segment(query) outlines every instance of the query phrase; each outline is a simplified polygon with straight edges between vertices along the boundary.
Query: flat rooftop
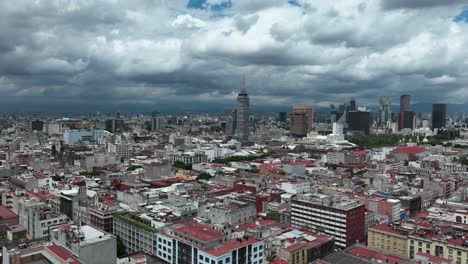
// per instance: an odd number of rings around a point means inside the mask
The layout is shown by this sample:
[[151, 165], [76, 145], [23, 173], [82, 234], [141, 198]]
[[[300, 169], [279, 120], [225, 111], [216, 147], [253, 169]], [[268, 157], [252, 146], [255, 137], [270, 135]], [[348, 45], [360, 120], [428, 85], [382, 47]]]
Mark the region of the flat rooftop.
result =
[[235, 250], [246, 246], [255, 244], [262, 241], [254, 238], [249, 238], [247, 239], [238, 240], [234, 239], [229, 241], [221, 245], [208, 250], [202, 250], [205, 252], [211, 255], [216, 257], [224, 255]]
[[226, 236], [221, 232], [216, 230], [207, 225], [199, 223], [195, 221], [191, 220], [173, 225], [171, 229], [176, 233], [185, 235], [202, 242], [209, 242], [218, 239], [222, 239]]

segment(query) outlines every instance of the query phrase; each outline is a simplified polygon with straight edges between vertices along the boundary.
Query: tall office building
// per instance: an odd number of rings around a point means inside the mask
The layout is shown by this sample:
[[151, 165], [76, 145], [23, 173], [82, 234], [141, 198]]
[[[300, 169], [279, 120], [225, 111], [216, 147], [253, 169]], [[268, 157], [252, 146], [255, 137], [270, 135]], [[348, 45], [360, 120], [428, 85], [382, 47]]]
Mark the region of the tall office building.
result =
[[159, 116], [159, 110], [155, 109], [151, 112], [152, 119], [151, 120], [151, 131], [158, 131], [162, 130], [165, 126], [165, 118]]
[[386, 126], [392, 122], [392, 101], [390, 96], [381, 96], [380, 99], [380, 113], [379, 122], [381, 126]]
[[121, 119], [109, 119], [105, 121], [105, 130], [112, 133], [119, 132], [121, 132], [123, 129], [124, 125], [124, 121]]
[[432, 127], [433, 129], [437, 129], [442, 128], [446, 126], [446, 104], [433, 104], [432, 113]]
[[43, 121], [39, 120], [34, 120], [30, 121], [30, 130], [31, 132], [34, 131], [42, 132], [43, 131], [44, 123]]
[[290, 131], [293, 136], [299, 137], [306, 136], [309, 132], [313, 130], [313, 114], [314, 114], [312, 106], [293, 106], [293, 110], [290, 114]]
[[232, 121], [233, 123], [232, 130], [235, 137], [241, 140], [248, 140], [250, 131], [249, 120], [249, 97], [245, 89], [244, 84], [242, 88], [238, 94], [237, 101], [238, 103], [236, 108], [233, 113]]
[[331, 123], [335, 123], [338, 119], [340, 116], [334, 104], [330, 104], [330, 121]]
[[166, 124], [165, 123], [165, 118], [164, 118], [160, 116], [152, 118], [151, 123], [151, 131], [160, 131], [164, 129]]
[[400, 100], [400, 104], [399, 125], [399, 130], [406, 129], [414, 129], [415, 125], [414, 124], [415, 116], [414, 112], [411, 111], [411, 100], [410, 95], [401, 95]]
[[278, 121], [281, 122], [286, 122], [287, 120], [287, 113], [285, 112], [279, 112], [278, 117]]
[[399, 130], [406, 129], [414, 129], [415, 125], [414, 126], [415, 120], [415, 116], [414, 112], [410, 111], [401, 111], [399, 117]]
[[400, 100], [400, 112], [412, 111], [411, 110], [411, 100], [410, 95], [401, 95]]
[[348, 129], [351, 131], [360, 131], [366, 133], [364, 134], [369, 134], [370, 132], [372, 118], [371, 116], [371, 112], [365, 111], [350, 111], [349, 114], [349, 118], [347, 121], [348, 125]]
[[355, 111], [357, 110], [356, 99], [352, 98], [350, 100], [349, 111]]

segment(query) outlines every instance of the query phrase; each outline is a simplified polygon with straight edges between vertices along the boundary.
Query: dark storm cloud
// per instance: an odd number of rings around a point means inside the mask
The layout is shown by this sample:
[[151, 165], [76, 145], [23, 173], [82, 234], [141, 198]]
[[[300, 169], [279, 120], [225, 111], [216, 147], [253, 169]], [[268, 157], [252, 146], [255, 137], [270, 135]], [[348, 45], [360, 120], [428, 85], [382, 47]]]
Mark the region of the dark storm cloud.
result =
[[[465, 48], [468, 43], [467, 24], [454, 22], [452, 18], [462, 11], [451, 6], [460, 2], [448, 0], [442, 7], [439, 1], [384, 1], [362, 0], [314, 1], [304, 0], [293, 6], [285, 0], [232, 0], [232, 6], [220, 10], [187, 8], [186, 0], [160, 1], [34, 1], [0, 1], [0, 105], [5, 108], [17, 105], [32, 106], [67, 107], [81, 109], [108, 109], [114, 106], [126, 109], [133, 104], [137, 109], [152, 108], [156, 105], [168, 107], [206, 108], [210, 106], [221, 109], [221, 105], [231, 107], [235, 102], [235, 92], [240, 87], [242, 75], [246, 75], [248, 89], [253, 99], [253, 107], [288, 107], [293, 104], [309, 104], [326, 106], [330, 102], [338, 103], [355, 96], [361, 102], [376, 103], [380, 95], [396, 96], [401, 93], [410, 91], [418, 96], [415, 100], [430, 101], [433, 96], [451, 102], [468, 102], [468, 77], [466, 72], [467, 52]], [[211, 6], [223, 2], [219, 0], [207, 0]], [[401, 8], [411, 8], [413, 12], [406, 12]]]

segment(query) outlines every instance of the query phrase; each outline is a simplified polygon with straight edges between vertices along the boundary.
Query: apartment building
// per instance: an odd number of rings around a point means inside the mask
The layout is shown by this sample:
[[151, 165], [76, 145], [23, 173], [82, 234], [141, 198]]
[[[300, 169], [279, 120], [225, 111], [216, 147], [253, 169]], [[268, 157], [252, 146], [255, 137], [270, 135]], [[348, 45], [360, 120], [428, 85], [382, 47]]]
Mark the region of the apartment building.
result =
[[328, 235], [335, 238], [335, 244], [339, 247], [344, 248], [364, 239], [365, 219], [365, 205], [358, 200], [352, 200], [342, 197], [332, 197], [324, 195], [313, 196], [311, 195], [305, 195], [300, 198], [292, 200], [291, 215], [291, 223], [293, 227], [299, 228], [308, 229], [315, 233]]
[[178, 264], [187, 263], [210, 264], [227, 263], [225, 264], [244, 263], [258, 264], [263, 263], [264, 255], [264, 242], [258, 239], [246, 237], [234, 239], [229, 239], [226, 234], [214, 229], [208, 225], [202, 224], [193, 220], [189, 220], [166, 227], [163, 232], [157, 234], [157, 247], [155, 248], [157, 257], [168, 263]]
[[142, 251], [149, 254], [153, 254], [156, 246], [156, 236], [157, 230], [151, 226], [151, 221], [142, 218], [137, 215], [128, 213], [118, 213], [113, 215], [113, 234], [121, 239], [127, 250], [127, 253], [132, 253]]
[[395, 226], [391, 226], [386, 224], [382, 224], [369, 228], [368, 233], [368, 246], [384, 252], [386, 253], [403, 257], [407, 257], [408, 255], [407, 246], [408, 236], [411, 230], [410, 230]]
[[48, 205], [42, 202], [33, 201], [29, 200], [24, 201], [19, 203], [18, 208], [19, 224], [24, 226], [28, 230], [28, 234], [36, 239], [46, 237], [49, 235], [50, 228], [56, 226], [67, 223], [69, 218], [63, 214], [54, 212]]

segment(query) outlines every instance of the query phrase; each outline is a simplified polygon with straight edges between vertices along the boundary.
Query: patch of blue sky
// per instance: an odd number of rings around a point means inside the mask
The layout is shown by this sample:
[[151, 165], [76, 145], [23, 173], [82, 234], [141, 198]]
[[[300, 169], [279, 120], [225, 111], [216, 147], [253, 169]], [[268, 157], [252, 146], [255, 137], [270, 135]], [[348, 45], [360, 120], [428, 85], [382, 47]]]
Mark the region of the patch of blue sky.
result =
[[209, 4], [208, 0], [189, 0], [187, 6], [188, 8], [201, 9], [209, 9], [212, 11], [218, 12], [228, 8], [232, 7], [232, 3], [231, 0], [221, 1], [217, 4]]
[[468, 23], [468, 6], [464, 8], [462, 12], [453, 19], [456, 22], [463, 22]]
[[298, 0], [288, 0], [288, 3], [292, 5], [296, 5], [295, 6], [301, 7], [300, 1]]

